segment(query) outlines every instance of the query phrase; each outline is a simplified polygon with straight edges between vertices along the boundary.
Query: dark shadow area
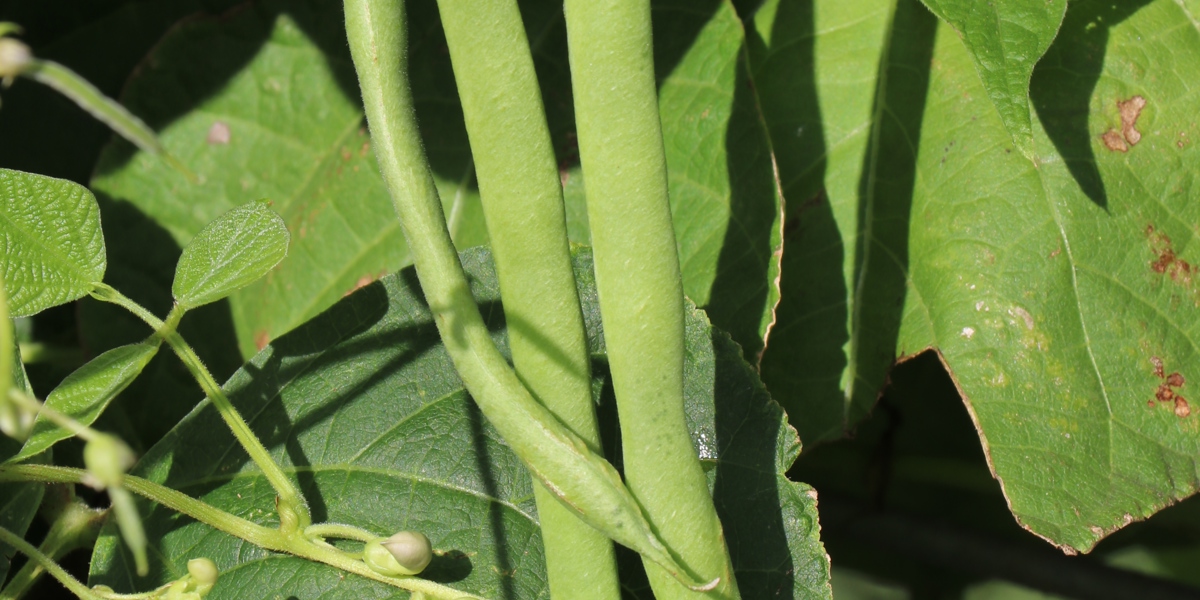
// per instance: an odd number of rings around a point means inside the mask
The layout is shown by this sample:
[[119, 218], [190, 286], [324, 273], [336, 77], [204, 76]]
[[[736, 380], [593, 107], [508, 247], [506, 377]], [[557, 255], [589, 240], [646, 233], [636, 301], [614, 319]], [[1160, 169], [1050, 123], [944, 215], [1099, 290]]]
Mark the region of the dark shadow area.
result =
[[875, 119], [864, 158], [858, 198], [858, 230], [854, 248], [849, 356], [852, 392], [845, 407], [845, 426], [849, 427], [867, 415], [885, 384], [888, 371], [894, 363], [904, 300], [907, 292], [908, 242], [918, 149], [912, 145], [919, 140], [926, 103], [937, 20], [918, 0], [899, 0], [895, 11], [889, 43], [882, 56], [873, 112]]
[[470, 556], [462, 551], [452, 550], [439, 554], [435, 554], [427, 568], [420, 574], [423, 578], [442, 583], [451, 583], [465, 579], [472, 573], [473, 566]]
[[718, 452], [713, 500], [720, 516], [742, 598], [776, 598], [786, 600], [794, 598], [794, 579], [800, 566], [793, 563], [781, 507], [780, 479], [775, 470], [781, 430], [787, 427], [765, 388], [756, 385], [757, 379], [751, 367], [741, 360], [741, 349], [724, 333], [713, 329], [712, 341], [715, 360], [714, 389], [714, 421]]
[[[496, 554], [496, 568], [500, 573], [499, 579], [502, 597], [506, 600], [514, 600], [516, 596], [511, 575], [513, 571], [513, 563], [508, 551], [508, 541], [501, 512], [502, 506], [498, 502], [490, 501], [488, 517], [494, 549]], [[484, 418], [475, 403], [469, 403], [468, 409], [477, 467], [483, 483], [486, 494], [491, 498], [499, 498], [494, 474], [492, 473], [483, 425]]]
[[[1097, 166], [1092, 144], [1103, 132], [1090, 131], [1091, 98], [1102, 71], [1109, 37], [1109, 30], [1147, 4], [1150, 0], [1129, 0], [1121, 2], [1089, 1], [1070, 1], [1059, 35], [1035, 68], [1030, 85], [1030, 97], [1039, 119], [1059, 154], [1063, 157], [1070, 173], [1088, 197], [1101, 208], [1107, 210], [1107, 193]], [[1114, 112], [1116, 102], [1125, 98], [1105, 100], [1112, 103]]]
[[747, 49], [753, 69], [755, 89], [769, 131], [783, 189], [785, 209], [780, 284], [782, 298], [787, 299], [776, 308], [776, 322], [760, 360], [761, 377], [787, 411], [805, 444], [843, 433], [841, 374], [847, 364], [843, 348], [847, 340], [847, 291], [844, 270], [844, 243], [824, 188], [827, 145], [816, 86], [813, 3], [793, 0], [780, 2], [768, 40], [762, 38], [754, 27], [746, 27]]
[[[1124, 571], [1105, 563], [1107, 558], [1131, 549], [1157, 552], [1200, 547], [1200, 499], [1192, 498], [1141, 523], [1135, 523], [1105, 540], [1090, 555], [1069, 557], [1020, 527], [1008, 509], [999, 485], [991, 476], [980, 441], [955, 386], [935, 354], [927, 351], [896, 367], [878, 409], [858, 427], [856, 438], [825, 444], [802, 455], [788, 476], [811, 483], [820, 493], [822, 537], [834, 565], [905, 587], [916, 598], [958, 598], [968, 586], [998, 578], [1043, 591], [1084, 598], [1196, 597], [1200, 588], [1186, 588], [1176, 583]], [[1195, 572], [1193, 562], [1181, 563], [1171, 578], [1179, 580]]]
[[[8, 0], [0, 3], [0, 21], [13, 21], [25, 27], [21, 39], [31, 45], [36, 55], [65, 65], [81, 75], [110, 97], [117, 97], [130, 74], [156, 42], [179, 20], [190, 15], [216, 15], [228, 9], [242, 0], [174, 0], [169, 3], [150, 0]], [[32, 80], [18, 80], [11, 89], [0, 90], [0, 139], [6, 140], [0, 147], [0, 166], [69, 179], [82, 184], [87, 184], [101, 149], [112, 137], [110, 130], [60, 94]]]
[[725, 136], [725, 150], [730, 189], [729, 207], [730, 215], [718, 260], [710, 298], [705, 309], [715, 325], [730, 333], [743, 348], [749, 361], [756, 365], [763, 346], [760, 330], [772, 278], [768, 276], [772, 261], [776, 260], [772, 246], [779, 217], [777, 202], [781, 202], [776, 189], [776, 175], [765, 124], [761, 115], [752, 77], [748, 67], [748, 49], [744, 46], [740, 51], [732, 109]]

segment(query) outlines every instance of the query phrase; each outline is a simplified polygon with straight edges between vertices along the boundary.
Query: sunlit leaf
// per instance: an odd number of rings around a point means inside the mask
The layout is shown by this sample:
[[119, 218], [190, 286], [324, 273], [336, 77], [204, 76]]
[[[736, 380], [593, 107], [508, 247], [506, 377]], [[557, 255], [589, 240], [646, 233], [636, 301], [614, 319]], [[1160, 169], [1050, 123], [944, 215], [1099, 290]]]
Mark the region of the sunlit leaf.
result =
[[92, 290], [93, 284], [102, 281], [106, 266], [105, 248], [96, 201], [91, 192], [79, 185], [68, 181], [0, 168], [0, 275], [5, 283], [9, 301], [9, 312], [14, 317], [25, 316], [80, 298]]
[[264, 200], [246, 203], [223, 214], [200, 231], [184, 249], [178, 264], [172, 288], [172, 294], [179, 305], [190, 309], [219, 300], [261, 278], [287, 256], [290, 235], [282, 219], [269, 208], [270, 203]]

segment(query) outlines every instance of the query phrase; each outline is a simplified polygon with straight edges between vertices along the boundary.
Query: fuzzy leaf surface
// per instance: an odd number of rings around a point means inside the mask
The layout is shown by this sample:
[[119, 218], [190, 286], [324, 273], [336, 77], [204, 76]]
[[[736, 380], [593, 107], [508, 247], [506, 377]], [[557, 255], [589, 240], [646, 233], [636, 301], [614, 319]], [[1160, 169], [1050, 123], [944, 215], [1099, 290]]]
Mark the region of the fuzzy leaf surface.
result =
[[[157, 340], [122, 346], [107, 351], [93, 359], [69, 375], [47, 396], [46, 405], [87, 427], [96, 421], [116, 396], [129, 386], [156, 354], [160, 345]], [[41, 453], [60, 441], [73, 436], [72, 432], [39, 415], [28, 438], [18, 454], [12, 457], [8, 462], [18, 462]]]
[[189, 309], [219, 300], [261, 278], [287, 256], [290, 235], [282, 219], [270, 209], [268, 201], [262, 200], [244, 204], [225, 213], [203, 228], [184, 249], [180, 258], [172, 287], [172, 293], [177, 303]]
[[[273, 342], [224, 385], [227, 393], [275, 458], [299, 479], [317, 520], [348, 523], [381, 533], [407, 529], [425, 532], [436, 548], [450, 552], [435, 559], [425, 576], [486, 597], [547, 598], [548, 592], [530, 476], [469, 399], [444, 350], [410, 268], [360, 290], [298, 330]], [[713, 467], [708, 471], [744, 593], [753, 598], [785, 588], [796, 597], [829, 597], [827, 559], [819, 542], [814, 492], [806, 485], [790, 482], [782, 475], [800, 450], [795, 434], [727, 335], [711, 328], [702, 312], [693, 309], [689, 316], [687, 413], [699, 454]], [[215, 560], [222, 573], [215, 595], [250, 599], [275, 597], [394, 598], [396, 590], [299, 559], [269, 553], [162, 509], [143, 504], [149, 538], [159, 540], [152, 555], [152, 576], [139, 582], [132, 574], [132, 561], [113, 531], [101, 538], [93, 558], [91, 581], [123, 589], [151, 587], [181, 575], [189, 558], [203, 555]], [[205, 401], [141, 461], [134, 472], [257, 522], [273, 526], [274, 492], [237, 445], [214, 410]], [[462, 255], [473, 290], [502, 348], [505, 340], [496, 278], [486, 251], [474, 250]], [[577, 273], [594, 352], [603, 352], [590, 253], [577, 255]], [[631, 593], [649, 597], [637, 584], [638, 561], [633, 560]], [[602, 401], [612, 425], [612, 399]]]
[[102, 280], [106, 269], [105, 249], [96, 199], [88, 189], [69, 181], [0, 168], [0, 272], [8, 294], [9, 312], [12, 317], [28, 316], [54, 306], [78, 299], [93, 289], [93, 284]]

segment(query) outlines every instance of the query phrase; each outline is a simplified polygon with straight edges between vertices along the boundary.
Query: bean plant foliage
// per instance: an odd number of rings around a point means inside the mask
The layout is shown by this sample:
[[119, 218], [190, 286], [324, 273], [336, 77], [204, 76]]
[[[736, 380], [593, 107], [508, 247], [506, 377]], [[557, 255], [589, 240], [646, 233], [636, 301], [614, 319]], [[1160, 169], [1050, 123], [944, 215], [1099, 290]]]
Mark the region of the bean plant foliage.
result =
[[[850, 436], [875, 408], [896, 364], [935, 352], [961, 397], [1011, 514], [1022, 527], [1068, 554], [1089, 551], [1106, 536], [1194, 494], [1200, 486], [1200, 408], [1191, 397], [1200, 357], [1200, 212], [1195, 201], [1200, 139], [1200, 0], [764, 0], [653, 0], [653, 52], [674, 231], [687, 298], [685, 401], [688, 430], [707, 477], [743, 598], [832, 598], [815, 490], [786, 476], [800, 452]], [[69, 148], [63, 165], [95, 165], [87, 184], [0, 168], [0, 269], [10, 315], [23, 318], [72, 301], [88, 362], [51, 390], [31, 387], [18, 360], [13, 384], [79, 424], [117, 432], [140, 454], [129, 474], [169, 487], [254, 523], [280, 528], [276, 487], [236, 440], [210, 389], [200, 390], [164, 345], [179, 346], [113, 305], [113, 288], [142, 303], [190, 342], [268, 453], [301, 488], [316, 523], [344, 523], [376, 533], [423, 531], [437, 553], [423, 577], [484, 598], [549, 598], [545, 555], [529, 471], [471, 400], [437, 331], [377, 163], [347, 42], [341, 1], [261, 0], [188, 4], [189, 18], [131, 1], [74, 31], [78, 38], [128, 30], [139, 57], [107, 85], [189, 172], [118, 137]], [[271, 551], [149, 501], [137, 501], [149, 544], [150, 572], [142, 575], [116, 519], [108, 519], [92, 551], [88, 583], [133, 593], [187, 578], [191, 558], [209, 558], [221, 573], [213, 598], [390, 598], [398, 589], [308, 559]], [[409, 66], [417, 118], [450, 231], [493, 340], [507, 353], [506, 326], [463, 115], [436, 2], [408, 1]], [[620, 439], [595, 282], [561, 1], [520, 1], [559, 169], [606, 456], [620, 468]], [[4, 464], [78, 464], [69, 427], [41, 414], [21, 442], [0, 438]], [[0, 526], [23, 536], [44, 502], [44, 485], [7, 480], [0, 469]], [[635, 553], [621, 549], [618, 562], [627, 597], [653, 598]], [[20, 78], [0, 106], [0, 129], [29, 105]], [[0, 541], [0, 584], [12, 549]], [[26, 166], [0, 148], [1, 167]]]

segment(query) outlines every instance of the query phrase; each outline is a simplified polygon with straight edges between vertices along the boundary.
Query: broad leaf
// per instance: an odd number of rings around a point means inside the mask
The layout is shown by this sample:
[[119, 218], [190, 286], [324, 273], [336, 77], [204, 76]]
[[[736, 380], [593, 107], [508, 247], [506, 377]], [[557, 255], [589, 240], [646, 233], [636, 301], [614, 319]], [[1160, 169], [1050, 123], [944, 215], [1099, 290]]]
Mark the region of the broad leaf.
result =
[[246, 203], [225, 213], [203, 228], [184, 249], [179, 261], [172, 286], [172, 294], [179, 305], [189, 309], [219, 300], [261, 278], [287, 256], [290, 235], [281, 218], [269, 208], [270, 202], [264, 200]]
[[1017, 149], [1031, 159], [1035, 156], [1028, 89], [1034, 66], [1050, 46], [1059, 30], [1067, 7], [1067, 0], [1003, 0], [987, 2], [968, 0], [922, 0], [930, 10], [953, 27], [970, 53], [988, 96], [995, 106]]
[[96, 200], [87, 189], [68, 181], [0, 168], [0, 273], [8, 293], [10, 315], [15, 317], [31, 315], [47, 308], [78, 299], [93, 290], [93, 284], [102, 281], [106, 266], [105, 250]]
[[[155, 338], [142, 343], [123, 346], [110, 350], [96, 357], [71, 374], [50, 393], [46, 400], [46, 405], [86, 426], [95, 422], [116, 396], [129, 386], [156, 354], [159, 347], [159, 340]], [[10, 457], [9, 462], [21, 461], [41, 453], [59, 441], [74, 436], [72, 432], [39, 415], [29, 438], [16, 456]]]
[[[253, 199], [270, 198], [292, 234], [291, 257], [265, 278], [230, 296], [230, 310], [240, 349], [247, 358], [275, 337], [317, 314], [350, 291], [409, 263], [408, 253], [370, 148], [344, 35], [341, 3], [332, 0], [282, 1], [261, 2], [225, 17], [194, 19], [173, 30], [152, 52], [148, 64], [127, 86], [122, 102], [158, 130], [164, 145], [202, 178], [201, 185], [191, 185], [156, 157], [140, 154], [122, 140], [114, 140], [101, 157], [93, 187], [120, 203], [127, 202], [168, 232], [180, 248], [220, 214]], [[440, 32], [430, 6], [413, 9], [415, 84], [418, 107], [439, 189], [448, 206], [460, 205], [456, 221], [460, 246], [484, 242], [477, 195], [472, 186], [469, 153], [447, 55], [440, 53]]]
[[[830, 122], [858, 123], [866, 141], [856, 151], [838, 155], [836, 141], [811, 140], [802, 153], [809, 163], [780, 161], [785, 180], [814, 167], [821, 176], [795, 188], [817, 198], [812, 215], [797, 214], [794, 236], [825, 236], [837, 269], [785, 262], [779, 331], [815, 317], [788, 304], [789, 277], [823, 295], [822, 305], [845, 316], [811, 341], [774, 335], [763, 361], [763, 376], [811, 440], [836, 435], [868, 411], [894, 358], [937, 347], [971, 410], [991, 465], [1020, 524], [1070, 552], [1087, 550], [1108, 533], [1197, 491], [1197, 417], [1184, 386], [1197, 362], [1193, 244], [1195, 155], [1194, 92], [1186, 83], [1200, 79], [1200, 32], [1187, 4], [1164, 0], [1116, 5], [1085, 1], [1071, 3], [1060, 34], [1032, 77], [1036, 161], [1012, 151], [1010, 137], [954, 30], [937, 23], [911, 0], [899, 0], [872, 95], [861, 82], [842, 87], [834, 82], [849, 67], [833, 62], [839, 40], [856, 32], [820, 25], [812, 42], [822, 60], [804, 90]], [[804, 398], [787, 387], [819, 378], [829, 393]], [[889, 10], [887, 2], [862, 3], [860, 15]], [[815, 14], [835, 14], [845, 3], [818, 4]], [[767, 109], [769, 123], [783, 123], [789, 113]], [[860, 99], [857, 104], [844, 100], [848, 88]], [[765, 13], [758, 31], [772, 31]]]
[[[474, 406], [455, 375], [410, 269], [366, 287], [299, 329], [275, 341], [226, 383], [227, 392], [274, 456], [299, 479], [317, 519], [348, 523], [382, 533], [405, 529], [421, 530], [447, 555], [435, 559], [426, 576], [487, 597], [545, 598], [548, 592], [529, 475]], [[829, 597], [827, 561], [818, 539], [814, 492], [807, 486], [790, 482], [782, 475], [800, 450], [794, 432], [727, 336], [711, 328], [702, 312], [692, 309], [688, 326], [688, 414], [698, 452], [711, 465], [710, 478], [745, 597], [762, 597], [786, 590], [795, 597]], [[208, 556], [223, 571], [215, 596], [360, 598], [391, 597], [395, 590], [304, 560], [268, 553], [163, 509], [146, 506], [146, 527], [157, 544], [150, 580], [133, 578], [131, 560], [114, 534], [103, 537], [92, 559], [92, 581], [120, 588], [147, 588], [178, 576], [189, 558]], [[145, 457], [134, 471], [257, 522], [272, 523], [274, 494], [208, 403], [203, 403]], [[472, 251], [462, 255], [476, 294], [503, 348], [504, 340], [498, 286], [486, 251]], [[589, 253], [577, 256], [577, 270], [594, 352], [603, 352]], [[602, 409], [612, 418], [612, 400], [606, 394]]]

